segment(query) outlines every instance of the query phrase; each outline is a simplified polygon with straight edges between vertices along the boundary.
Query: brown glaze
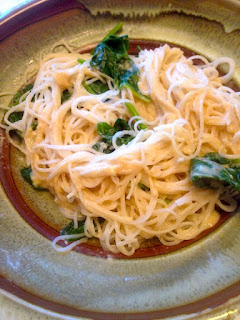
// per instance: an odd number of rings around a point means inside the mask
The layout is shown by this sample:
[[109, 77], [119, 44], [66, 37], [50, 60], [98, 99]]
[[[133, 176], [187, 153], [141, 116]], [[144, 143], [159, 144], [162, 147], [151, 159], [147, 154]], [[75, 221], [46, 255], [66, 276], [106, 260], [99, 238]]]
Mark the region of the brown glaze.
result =
[[[162, 42], [154, 40], [142, 40], [136, 39], [138, 40], [132, 39], [131, 38], [129, 46], [129, 50], [128, 52], [133, 55], [137, 54], [139, 53], [138, 46], [142, 49], [140, 50], [148, 49], [146, 50], [154, 49], [165, 44], [166, 44], [166, 42]], [[184, 55], [187, 57], [189, 57], [198, 54], [186, 48], [181, 47], [171, 43], [167, 43], [170, 47], [177, 47], [184, 51]], [[94, 47], [99, 43], [97, 42], [87, 45], [87, 46], [80, 49], [79, 52], [82, 53], [87, 53], [91, 52]]]
[[[15, 184], [9, 164], [10, 163], [11, 147], [6, 139], [3, 148], [3, 153], [4, 157], [0, 159], [0, 179], [8, 197], [16, 209], [27, 222], [39, 232], [46, 237], [51, 240], [55, 238], [59, 235], [59, 231], [49, 226], [35, 213], [29, 208], [20, 194]], [[74, 248], [75, 251], [86, 254], [105, 258], [110, 257], [124, 259], [129, 259], [150, 257], [169, 253], [185, 247], [201, 239], [213, 231], [229, 218], [230, 214], [222, 213], [219, 222], [213, 227], [203, 232], [195, 238], [190, 240], [184, 241], [177, 245], [169, 246], [162, 245], [159, 241], [154, 239], [146, 244], [135, 252], [132, 256], [128, 257], [120, 253], [117, 254], [109, 252], [101, 248], [100, 243], [94, 243], [91, 241], [80, 245]], [[130, 51], [132, 55], [138, 53], [137, 44], [143, 49], [152, 49], [164, 44], [157, 41], [131, 40], [130, 43]], [[195, 53], [185, 48], [181, 48], [184, 52], [185, 56], [189, 57], [195, 55]], [[94, 45], [92, 44], [80, 50], [81, 53], [85, 53], [91, 51]], [[4, 131], [0, 130], [0, 136], [5, 137]], [[58, 243], [63, 246], [66, 246], [63, 240]], [[173, 44], [169, 44], [170, 46], [174, 46]]]
[[19, 298], [35, 306], [39, 306], [51, 311], [65, 315], [72, 316], [84, 317], [96, 320], [147, 320], [160, 319], [168, 317], [172, 317], [182, 315], [186, 315], [200, 312], [209, 308], [216, 307], [222, 304], [228, 300], [239, 295], [240, 293], [240, 281], [231, 286], [215, 294], [208, 297], [189, 304], [169, 309], [162, 310], [137, 313], [111, 313], [90, 311], [84, 310], [80, 310], [67, 306], [58, 304], [42, 298], [38, 296], [32, 294], [22, 289], [6, 279], [0, 276], [0, 288], [11, 294], [13, 294]]

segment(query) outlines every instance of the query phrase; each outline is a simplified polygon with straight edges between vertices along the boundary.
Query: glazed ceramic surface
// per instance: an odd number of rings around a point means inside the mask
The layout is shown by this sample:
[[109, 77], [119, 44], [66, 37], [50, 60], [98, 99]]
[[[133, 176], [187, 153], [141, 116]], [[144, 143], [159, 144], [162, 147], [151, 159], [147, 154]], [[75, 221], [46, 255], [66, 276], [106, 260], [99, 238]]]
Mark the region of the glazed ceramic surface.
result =
[[[62, 217], [48, 192], [36, 192], [21, 179], [18, 168], [25, 162], [23, 156], [8, 145], [3, 132], [1, 132], [1, 147], [0, 230], [0, 289], [11, 298], [17, 297], [29, 306], [40, 306], [42, 311], [50, 310], [59, 314], [98, 319], [151, 319], [171, 317], [184, 318], [192, 317], [198, 311], [198, 319], [228, 312], [234, 316], [238, 315], [240, 286], [240, 213], [234, 214], [215, 230], [195, 243], [170, 253], [145, 258], [127, 259], [116, 259], [111, 256], [89, 255], [87, 250], [80, 252], [73, 251], [67, 254], [60, 254], [54, 251], [51, 245], [51, 241], [61, 228], [66, 224], [66, 220]], [[236, 61], [235, 83], [240, 84], [240, 2], [236, 1], [109, 1], [93, 1], [33, 1], [34, 6], [25, 9], [14, 18], [19, 20], [18, 29], [11, 19], [5, 19], [0, 27], [0, 33], [2, 40], [0, 50], [0, 83], [1, 105], [8, 105], [14, 93], [25, 83], [26, 77], [30, 78], [38, 67], [40, 59], [50, 52], [65, 50], [67, 45], [76, 50], [85, 50], [104, 37], [107, 32], [119, 21], [124, 22], [124, 31], [131, 39], [172, 43], [201, 54], [211, 60], [221, 56], [229, 56]], [[34, 12], [31, 25], [24, 17]], [[26, 76], [26, 70], [30, 66], [31, 72]]]

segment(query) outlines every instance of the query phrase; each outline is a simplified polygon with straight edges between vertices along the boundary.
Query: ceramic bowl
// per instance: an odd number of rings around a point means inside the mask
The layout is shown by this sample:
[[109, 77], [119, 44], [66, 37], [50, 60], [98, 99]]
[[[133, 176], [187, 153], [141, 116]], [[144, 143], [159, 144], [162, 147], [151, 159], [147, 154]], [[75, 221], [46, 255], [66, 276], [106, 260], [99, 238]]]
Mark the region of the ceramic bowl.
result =
[[[1, 133], [0, 182], [0, 287], [2, 293], [33, 308], [41, 308], [41, 312], [54, 312], [59, 318], [74, 317], [97, 319], [162, 319], [168, 317], [182, 319], [193, 317], [199, 319], [227, 315], [239, 316], [240, 272], [240, 212], [224, 218], [215, 229], [203, 234], [199, 238], [172, 249], [156, 245], [141, 249], [131, 259], [118, 255], [111, 255], [93, 243], [83, 245], [68, 254], [59, 254], [52, 249], [51, 242], [57, 235], [66, 222], [59, 212], [49, 192], [36, 192], [20, 177], [19, 168], [24, 161], [22, 154], [8, 144], [3, 130]], [[240, 85], [240, 1], [175, 1], [139, 0], [103, 1], [84, 0], [56, 1], [49, 1], [30, 1], [25, 5], [3, 16], [0, 25], [0, 102], [1, 106], [8, 105], [14, 93], [23, 85], [26, 78], [26, 70], [30, 65], [30, 72], [27, 76], [31, 77], [39, 66], [40, 57], [54, 50], [63, 51], [65, 44], [77, 50], [84, 52], [89, 50], [119, 21], [124, 22], [124, 33], [128, 34], [131, 40], [131, 51], [139, 43], [145, 47], [153, 47], [166, 42], [203, 55], [211, 60], [221, 56], [228, 56], [236, 61], [235, 84]]]

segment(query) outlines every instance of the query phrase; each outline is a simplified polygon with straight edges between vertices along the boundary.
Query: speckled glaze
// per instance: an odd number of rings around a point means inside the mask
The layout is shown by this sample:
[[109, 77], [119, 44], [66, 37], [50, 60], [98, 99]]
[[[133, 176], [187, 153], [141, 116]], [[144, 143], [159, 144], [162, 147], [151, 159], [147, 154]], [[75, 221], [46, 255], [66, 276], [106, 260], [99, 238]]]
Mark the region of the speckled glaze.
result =
[[[235, 214], [216, 230], [196, 243], [169, 254], [150, 258], [126, 260], [96, 257], [77, 252], [66, 254], [56, 253], [51, 246], [51, 241], [34, 229], [16, 210], [1, 186], [0, 191], [0, 275], [0, 288], [11, 298], [18, 296], [31, 307], [41, 306], [43, 311], [51, 310], [63, 315], [80, 316], [84, 318], [101, 319], [153, 319], [169, 317], [179, 319], [194, 317], [198, 319], [206, 319], [229, 312], [235, 316], [239, 315], [240, 273], [240, 213]], [[60, 4], [65, 11], [52, 15], [53, 11], [46, 11], [45, 19], [26, 26], [3, 40], [0, 47], [0, 92], [16, 92], [24, 83], [24, 74], [28, 65], [37, 66], [41, 55], [51, 51], [55, 44], [64, 40], [74, 48], [84, 48], [100, 39], [119, 21], [124, 21], [124, 31], [130, 38], [171, 42], [204, 55], [211, 60], [220, 56], [231, 56], [236, 62], [235, 82], [240, 84], [240, 1], [136, 1], [97, 1], [64, 1]], [[36, 193], [29, 186], [20, 182], [15, 165], [23, 160], [20, 154], [11, 154], [10, 165], [18, 188], [26, 203], [26, 213], [29, 207], [49, 227], [61, 228], [65, 223], [48, 193]], [[0, 105], [7, 105], [11, 99], [11, 95], [0, 98]], [[6, 142], [3, 136], [0, 140], [2, 151]], [[44, 12], [44, 4], [41, 4], [40, 11]], [[236, 300], [228, 302], [232, 297]], [[1, 24], [0, 29], [7, 25]], [[1, 157], [7, 156], [1, 152]], [[195, 312], [201, 312], [196, 317]], [[54, 1], [47, 1], [48, 5]]]

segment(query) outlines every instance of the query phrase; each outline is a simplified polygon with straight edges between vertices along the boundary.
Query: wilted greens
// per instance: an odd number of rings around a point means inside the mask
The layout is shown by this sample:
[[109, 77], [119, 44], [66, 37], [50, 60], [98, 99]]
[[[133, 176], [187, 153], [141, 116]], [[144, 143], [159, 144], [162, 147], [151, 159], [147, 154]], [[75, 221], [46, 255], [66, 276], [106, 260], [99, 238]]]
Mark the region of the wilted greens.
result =
[[166, 198], [163, 200], [167, 203], [165, 204], [169, 204], [173, 201], [167, 198]]
[[240, 192], [240, 166], [236, 165], [239, 163], [240, 165], [240, 159], [235, 159], [233, 160], [222, 157], [216, 153], [207, 153], [204, 157], [191, 160], [191, 165], [190, 178], [192, 182], [196, 187], [203, 188], [218, 188], [224, 186], [230, 186]]
[[[25, 88], [19, 90], [14, 96], [12, 101], [9, 107], [11, 107], [10, 108], [19, 104], [20, 102], [20, 98], [26, 93], [32, 89], [34, 84], [32, 83], [28, 84], [24, 87]], [[16, 122], [22, 119], [23, 115], [23, 112], [21, 111], [17, 111], [13, 112], [9, 115], [8, 120], [12, 123]], [[23, 137], [23, 133], [19, 130], [14, 130], [15, 134], [20, 138], [22, 139]], [[37, 120], [36, 118], [33, 122], [32, 127], [33, 130], [36, 130], [37, 124]], [[24, 101], [25, 99], [21, 100]]]
[[100, 94], [105, 92], [109, 90], [108, 85], [99, 80], [97, 80], [93, 82], [89, 84], [87, 84], [85, 80], [83, 83], [84, 88], [90, 93], [93, 94]]
[[22, 176], [25, 180], [27, 182], [31, 185], [33, 186], [33, 188], [39, 191], [43, 191], [47, 189], [40, 187], [40, 186], [33, 183], [32, 176], [32, 168], [30, 167], [23, 167], [20, 171]]
[[[97, 130], [98, 134], [103, 138], [93, 146], [93, 150], [94, 148], [97, 152], [98, 151], [102, 148], [102, 152], [105, 153], [110, 153], [114, 151], [115, 150], [112, 145], [112, 139], [115, 133], [121, 131], [125, 130], [129, 130], [131, 129], [126, 121], [123, 119], [118, 118], [115, 122], [113, 127], [112, 126], [105, 122], [99, 122], [97, 126]], [[120, 139], [120, 137], [116, 139], [116, 144], [119, 146], [128, 144], [134, 137], [130, 135], [126, 134], [124, 134]]]
[[[14, 96], [11, 105], [10, 103], [10, 107], [18, 105], [20, 103], [20, 99], [22, 96], [24, 94], [29, 91], [33, 88], [34, 83], [29, 83], [31, 84], [28, 84], [23, 88], [18, 91]], [[24, 102], [24, 99], [23, 100]]]
[[[65, 228], [60, 231], [60, 234], [63, 235], [72, 235], [76, 234], [76, 238], [74, 238], [66, 240], [66, 241], [70, 242], [78, 240], [86, 236], [84, 234], [84, 229], [85, 221], [78, 221], [78, 225], [77, 228], [74, 228], [74, 223], [72, 220]], [[83, 235], [80, 235], [81, 234]]]
[[[139, 114], [135, 108], [131, 103], [125, 103], [126, 106], [129, 112], [132, 116], [139, 116]], [[139, 124], [139, 128], [143, 130], [147, 129], [147, 126], [145, 124], [141, 123]]]
[[139, 76], [139, 71], [135, 64], [128, 54], [129, 44], [129, 40], [127, 35], [121, 36], [116, 36], [113, 34], [117, 33], [111, 31], [92, 51], [93, 56], [90, 62], [90, 64], [93, 68], [97, 68], [98, 70], [114, 79], [114, 86], [116, 89], [120, 89], [124, 87], [131, 89], [133, 93], [141, 99], [148, 102], [150, 101], [150, 98], [140, 93], [138, 86]]
[[144, 184], [140, 182], [139, 181], [138, 186], [139, 188], [146, 192], [149, 192], [150, 190], [150, 188]]
[[82, 64], [86, 61], [83, 59], [79, 58], [77, 61], [81, 64]]
[[[75, 229], [74, 225], [74, 221], [72, 221], [64, 228], [60, 231], [60, 235], [64, 236], [65, 235], [75, 235], [76, 233], [76, 238], [66, 239], [67, 242], [72, 242], [80, 239], [85, 237], [85, 220], [81, 221], [77, 221], [77, 226]], [[100, 217], [99, 216], [98, 221], [101, 224], [106, 220]], [[95, 230], [97, 226], [95, 222], [94, 221]]]
[[68, 89], [64, 90], [62, 93], [61, 99], [61, 103], [62, 105], [65, 101], [69, 100], [72, 94], [68, 91]]

